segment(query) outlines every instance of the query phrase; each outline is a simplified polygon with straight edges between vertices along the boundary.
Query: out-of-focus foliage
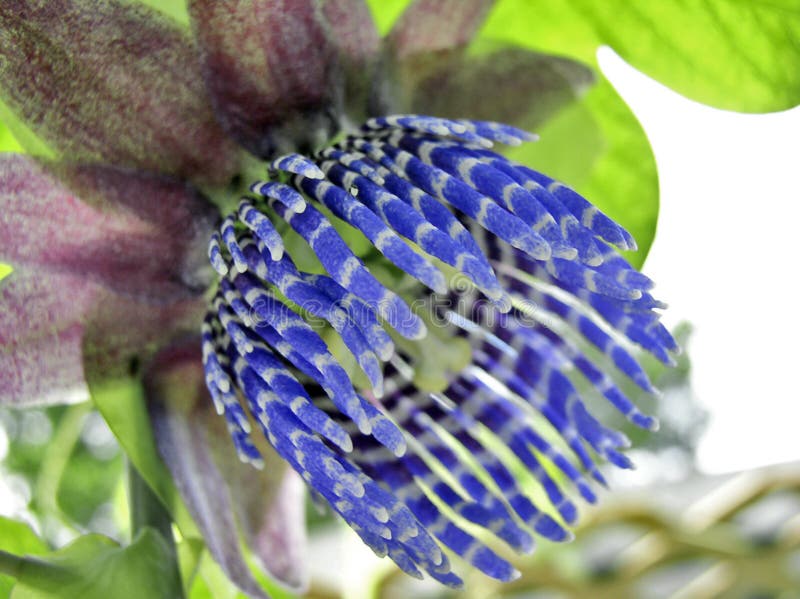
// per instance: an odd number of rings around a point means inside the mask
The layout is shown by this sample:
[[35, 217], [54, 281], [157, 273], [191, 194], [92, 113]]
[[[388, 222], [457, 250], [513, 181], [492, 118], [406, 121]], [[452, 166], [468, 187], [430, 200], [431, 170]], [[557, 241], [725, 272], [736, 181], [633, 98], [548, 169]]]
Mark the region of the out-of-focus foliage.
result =
[[[645, 2], [625, 0], [499, 0], [481, 33], [482, 37], [501, 40], [543, 52], [572, 57], [596, 68], [596, 50], [606, 44], [637, 68], [688, 97], [717, 107], [748, 112], [765, 112], [789, 108], [800, 103], [800, 2], [794, 0], [767, 2], [732, 0], [678, 0]], [[542, 141], [519, 150], [515, 156], [569, 182], [631, 231], [641, 247], [639, 252], [628, 257], [637, 267], [644, 259], [655, 232], [658, 209], [658, 186], [655, 165], [649, 144], [638, 122], [598, 70], [598, 84], [575, 106], [541, 129]], [[387, 30], [410, 0], [369, 0], [383, 32]]]
[[635, 67], [689, 98], [724, 109], [748, 112], [767, 112], [788, 109], [800, 103], [800, 71], [796, 68], [800, 57], [800, 3], [795, 0], [671, 0], [667, 2], [650, 2], [623, 0], [502, 0], [486, 25], [486, 32], [518, 43], [577, 58], [589, 63], [594, 63], [596, 47], [609, 45]]
[[121, 506], [114, 504], [120, 500], [123, 457], [115, 439], [100, 415], [91, 411], [89, 403], [74, 406], [18, 411], [3, 409], [0, 415], [3, 430], [0, 434], [7, 440], [7, 452], [1, 466], [3, 486], [17, 491], [18, 496], [31, 500], [27, 505], [6, 505], [7, 510], [15, 515], [24, 515], [36, 523], [47, 543], [57, 545], [83, 531], [95, 530], [116, 538], [124, 536], [124, 514]]
[[379, 597], [447, 597], [467, 599], [490, 597], [514, 599], [613, 599], [632, 597], [643, 599], [741, 597], [795, 597], [800, 584], [800, 462], [732, 475], [712, 477], [695, 476], [676, 484], [665, 484], [612, 494], [585, 516], [574, 543], [567, 547], [548, 545], [529, 558], [516, 560], [523, 577], [503, 587], [483, 577], [469, 581], [465, 592], [442, 592], [393, 574], [380, 581]]
[[84, 599], [106, 599], [111, 596], [120, 599], [137, 599], [144, 597], [155, 599], [173, 599], [181, 595], [181, 582], [176, 575], [174, 556], [164, 538], [154, 530], [145, 527], [129, 545], [123, 547], [104, 536], [93, 534], [83, 535], [67, 546], [43, 558], [25, 559], [21, 561], [17, 578], [18, 582], [12, 592], [11, 599], [58, 599], [66, 597], [80, 597]]

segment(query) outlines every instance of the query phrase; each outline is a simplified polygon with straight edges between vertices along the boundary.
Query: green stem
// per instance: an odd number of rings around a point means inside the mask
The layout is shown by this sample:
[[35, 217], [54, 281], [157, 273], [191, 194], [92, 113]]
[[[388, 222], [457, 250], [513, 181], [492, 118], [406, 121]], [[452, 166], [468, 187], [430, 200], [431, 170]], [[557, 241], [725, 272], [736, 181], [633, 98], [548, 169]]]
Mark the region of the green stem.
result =
[[42, 461], [35, 485], [35, 496], [42, 514], [51, 515], [63, 521], [65, 525], [75, 530], [74, 526], [70, 519], [62, 514], [57, 498], [60, 483], [81, 433], [86, 416], [90, 411], [92, 406], [90, 402], [84, 402], [70, 407], [63, 416], [49, 444]]
[[[127, 464], [128, 478], [128, 486], [131, 528], [131, 538], [135, 538], [142, 529], [149, 527], [159, 532], [168, 545], [172, 556], [172, 562], [175, 567], [174, 576], [179, 585], [182, 580], [179, 569], [179, 561], [172, 526], [173, 521], [171, 516], [161, 501], [129, 460]], [[185, 597], [185, 592], [181, 585], [181, 595]]]
[[60, 578], [66, 576], [66, 572], [60, 567], [43, 561], [34, 557], [26, 556], [18, 556], [0, 549], [0, 574], [4, 574], [17, 579], [23, 576], [46, 579]]
[[17, 578], [25, 563], [25, 558], [0, 550], [0, 573], [5, 574], [14, 578]]
[[131, 528], [131, 538], [135, 537], [139, 531], [146, 527], [150, 527], [158, 531], [171, 546], [174, 551], [174, 540], [172, 532], [172, 518], [160, 500], [132, 464], [128, 462], [127, 468], [128, 472], [128, 482]]

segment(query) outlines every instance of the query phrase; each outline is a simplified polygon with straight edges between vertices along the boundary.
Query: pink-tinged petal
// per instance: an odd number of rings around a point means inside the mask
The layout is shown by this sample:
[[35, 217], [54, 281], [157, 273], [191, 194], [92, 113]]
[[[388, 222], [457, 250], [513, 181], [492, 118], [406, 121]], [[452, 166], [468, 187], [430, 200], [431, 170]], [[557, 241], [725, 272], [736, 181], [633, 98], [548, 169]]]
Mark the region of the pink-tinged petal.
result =
[[234, 583], [252, 596], [264, 597], [247, 568], [239, 542], [239, 530], [255, 555], [275, 578], [296, 590], [306, 588], [304, 485], [297, 475], [263, 441], [259, 446], [265, 461], [264, 469], [260, 471], [239, 461], [222, 418], [216, 414], [204, 383], [199, 340], [192, 338], [164, 350], [155, 357], [145, 374], [145, 387], [148, 395], [150, 415], [158, 447], [213, 556]]
[[369, 9], [364, 0], [323, 0], [322, 13], [326, 24], [330, 32], [330, 38], [340, 55], [349, 63], [364, 65], [376, 58], [380, 50], [380, 37]]
[[370, 11], [364, 0], [324, 0], [322, 4], [322, 16], [331, 41], [335, 47], [338, 57], [338, 64], [344, 83], [344, 93], [345, 111], [352, 121], [359, 122], [367, 118], [367, 110], [373, 86], [378, 77], [378, 70], [381, 48], [381, 40]]
[[24, 268], [13, 272], [0, 282], [0, 403], [15, 405], [65, 403], [84, 400], [89, 396], [85, 380], [129, 374], [131, 367], [174, 336], [198, 328], [204, 311], [203, 300], [190, 300], [159, 306], [139, 302], [119, 295], [77, 274], [49, 273]]
[[0, 96], [10, 109], [65, 159], [83, 162], [99, 162], [166, 173], [207, 183], [224, 183], [235, 172], [240, 155], [216, 121], [205, 91], [195, 50], [188, 35], [168, 18], [143, 5], [115, 0], [100, 2], [85, 0], [4, 0], [0, 5]]
[[401, 60], [418, 53], [446, 50], [468, 45], [484, 22], [496, 0], [415, 0], [405, 11], [394, 25], [386, 40], [387, 46], [396, 59]]
[[211, 401], [206, 395], [202, 374], [200, 353], [189, 346], [179, 346], [159, 353], [145, 375], [145, 386], [154, 434], [159, 451], [172, 474], [175, 483], [195, 521], [211, 554], [231, 580], [250, 596], [267, 598], [253, 577], [246, 563], [240, 546], [232, 501], [225, 477], [216, 464], [210, 445], [217, 436], [225, 435], [223, 420], [207, 413]]
[[259, 518], [252, 523], [257, 526], [252, 529], [256, 533], [250, 542], [255, 552], [271, 575], [297, 593], [304, 593], [309, 587], [309, 571], [306, 526], [305, 521], [306, 485], [295, 471], [287, 470], [267, 511], [251, 512]]
[[294, 143], [314, 143], [316, 137], [328, 136], [331, 125], [327, 114], [334, 105], [340, 92], [335, 63], [336, 53], [317, 11], [318, 3], [314, 0], [190, 0], [189, 10], [200, 47], [204, 76], [220, 121], [237, 140], [258, 156], [266, 157], [289, 148]]
[[[96, 296], [97, 287], [78, 277], [67, 275], [57, 275], [47, 280], [29, 273], [15, 272], [0, 282], [0, 405], [32, 405], [76, 402], [88, 399], [88, 391], [84, 377], [82, 357], [82, 343], [84, 331], [84, 318]], [[56, 286], [59, 292], [54, 293], [51, 286]]]
[[[309, 573], [306, 527], [305, 496], [306, 487], [299, 475], [293, 470], [269, 447], [259, 447], [266, 464], [261, 472], [255, 471], [252, 466], [242, 464], [232, 447], [229, 435], [225, 434], [219, 437], [220, 443], [213, 445], [214, 454], [229, 483], [243, 534], [248, 545], [263, 567], [271, 576], [296, 593], [303, 593], [308, 589]], [[213, 414], [213, 419], [222, 420], [217, 415]]]
[[578, 97], [591, 86], [594, 80], [593, 70], [580, 63], [564, 58], [532, 52], [519, 48], [485, 43], [454, 51], [420, 54], [409, 57], [396, 66], [395, 81], [398, 85], [393, 111], [418, 113], [451, 118], [465, 118], [503, 122], [532, 131], [561, 108]]
[[209, 275], [205, 257], [205, 245], [215, 218], [213, 209], [198, 193], [183, 183], [171, 178], [102, 166], [70, 167], [45, 167], [29, 157], [7, 154], [0, 156], [0, 236], [3, 240], [0, 259], [13, 265], [83, 277], [129, 296], [161, 302], [194, 296], [205, 288]]

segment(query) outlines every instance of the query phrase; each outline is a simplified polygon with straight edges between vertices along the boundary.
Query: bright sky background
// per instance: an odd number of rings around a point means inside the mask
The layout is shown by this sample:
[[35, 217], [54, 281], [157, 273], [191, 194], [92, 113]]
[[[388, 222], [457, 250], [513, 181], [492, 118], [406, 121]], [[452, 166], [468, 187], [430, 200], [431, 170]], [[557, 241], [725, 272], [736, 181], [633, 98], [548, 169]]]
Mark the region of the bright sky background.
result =
[[800, 109], [765, 115], [746, 115], [713, 109], [684, 98], [633, 69], [606, 47], [598, 52], [601, 67], [640, 120], [653, 146], [660, 176], [661, 204], [658, 232], [644, 271], [657, 281], [657, 296], [671, 304], [664, 321], [670, 328], [681, 320], [689, 320], [696, 328], [688, 351], [693, 363], [692, 384], [700, 401], [711, 412], [711, 420], [698, 452], [701, 469], [711, 472], [729, 471], [800, 459], [800, 307], [798, 303], [800, 249]]

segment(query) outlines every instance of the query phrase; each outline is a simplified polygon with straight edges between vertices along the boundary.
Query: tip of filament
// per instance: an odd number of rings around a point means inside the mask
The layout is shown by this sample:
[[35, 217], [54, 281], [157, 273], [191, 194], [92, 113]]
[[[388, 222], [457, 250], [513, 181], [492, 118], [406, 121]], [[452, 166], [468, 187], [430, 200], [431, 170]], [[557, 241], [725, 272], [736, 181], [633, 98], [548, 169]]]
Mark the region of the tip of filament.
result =
[[284, 246], [274, 247], [269, 248], [271, 258], [273, 262], [278, 262], [282, 260], [284, 253]]
[[371, 435], [373, 430], [372, 424], [366, 414], [362, 412], [362, 414], [356, 419], [356, 424], [360, 432], [364, 435]]
[[407, 446], [404, 440], [403, 442], [396, 445], [392, 450], [395, 457], [400, 458], [406, 454], [407, 450]]
[[559, 246], [553, 247], [551, 244], [551, 253], [552, 257], [559, 258], [572, 261], [578, 257], [578, 252], [576, 248], [567, 246]]
[[337, 446], [346, 453], [350, 453], [353, 451], [354, 447], [351, 437], [345, 435], [342, 439], [337, 442]]

